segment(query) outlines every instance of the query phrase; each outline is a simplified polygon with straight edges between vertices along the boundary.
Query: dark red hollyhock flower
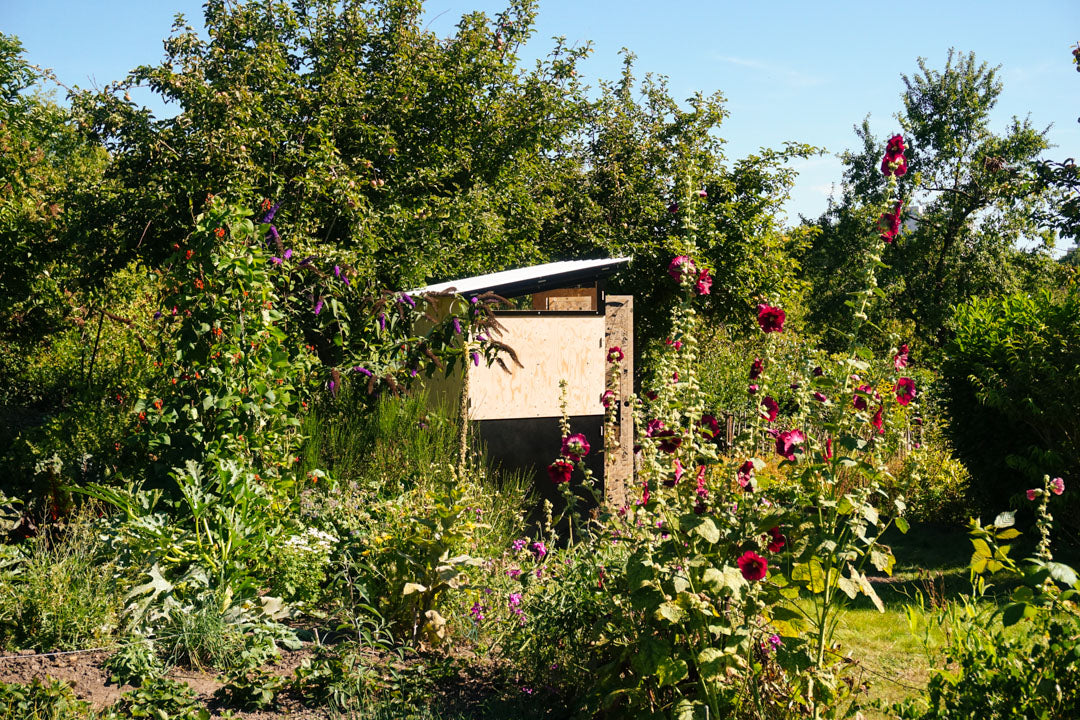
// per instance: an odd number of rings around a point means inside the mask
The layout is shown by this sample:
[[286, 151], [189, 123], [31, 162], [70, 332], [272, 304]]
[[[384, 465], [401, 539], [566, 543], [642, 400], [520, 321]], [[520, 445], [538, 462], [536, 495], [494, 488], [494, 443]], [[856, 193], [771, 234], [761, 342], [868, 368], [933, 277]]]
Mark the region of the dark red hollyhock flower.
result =
[[681, 436], [676, 435], [675, 431], [670, 429], [665, 429], [654, 434], [654, 437], [660, 438], [659, 449], [664, 452], [669, 454], [674, 453], [680, 447], [682, 439]]
[[805, 435], [798, 429], [793, 429], [787, 431], [781, 432], [774, 430], [767, 431], [776, 439], [776, 451], [778, 455], [790, 461], [795, 461], [795, 455], [796, 447], [805, 441]]
[[897, 353], [893, 359], [894, 368], [898, 371], [906, 368], [909, 362], [909, 346], [906, 344], [902, 344], [899, 348]]
[[646, 437], [652, 437], [665, 428], [663, 421], [658, 419], [652, 419], [646, 425]]
[[755, 380], [759, 378], [763, 371], [763, 360], [760, 358], [755, 358], [751, 366], [749, 376], [749, 380]]
[[896, 399], [902, 405], [908, 405], [916, 395], [916, 390], [913, 379], [906, 377], [901, 377], [896, 384]]
[[894, 239], [898, 236], [901, 228], [901, 212], [903, 204], [902, 201], [897, 203], [894, 212], [887, 212], [882, 214], [879, 219], [878, 224], [881, 238], [887, 243], [892, 243]]
[[737, 565], [743, 577], [748, 581], [760, 581], [766, 577], [768, 564], [766, 560], [752, 551], [746, 551], [737, 561]]
[[580, 458], [586, 456], [590, 450], [590, 446], [585, 436], [581, 433], [577, 433], [564, 438], [562, 443], [561, 454], [567, 457], [576, 457]]
[[701, 295], [706, 295], [710, 294], [713, 279], [709, 274], [709, 269], [703, 269], [699, 272], [697, 281], [695, 285], [697, 292]]
[[823, 454], [823, 459], [827, 461], [831, 460], [833, 456], [832, 443], [832, 438], [829, 436], [826, 440], [824, 453]]
[[651, 401], [655, 401], [658, 395], [656, 391], [649, 390], [644, 393], [647, 399]]
[[812, 373], [815, 377], [819, 377], [823, 375], [824, 373], [823, 369], [819, 366], [817, 366], [813, 369]]
[[856, 393], [853, 400], [854, 407], [858, 410], [866, 410], [868, 406], [866, 397], [863, 396], [863, 394], [869, 395], [872, 391], [872, 389], [869, 385], [863, 384], [856, 389]]
[[614, 404], [616, 397], [614, 391], [607, 389], [601, 396], [600, 401], [605, 409], [610, 409], [611, 405]]
[[782, 309], [764, 304], [758, 304], [758, 323], [764, 333], [782, 332], [784, 323], [786, 319], [786, 314]]
[[624, 358], [623, 352], [619, 346], [615, 346], [610, 348], [607, 354], [607, 362], [621, 362]]
[[819, 391], [815, 391], [813, 394], [814, 399], [818, 400], [820, 402], [826, 402], [828, 398], [824, 394]]
[[879, 407], [872, 419], [872, 424], [879, 434], [885, 434], [883, 419], [883, 406], [879, 406]]
[[720, 425], [717, 419], [712, 414], [704, 414], [698, 424], [701, 429], [702, 436], [710, 440], [714, 440], [720, 435]]
[[887, 141], [886, 152], [888, 154], [897, 154], [905, 152], [906, 148], [902, 136], [898, 134], [893, 136]]
[[740, 486], [744, 488], [750, 486], [753, 481], [754, 471], [754, 466], [752, 460], [747, 460], [737, 469], [737, 480]]
[[771, 539], [767, 546], [768, 551], [772, 553], [778, 552], [786, 545], [786, 538], [780, 531], [778, 527], [773, 527], [768, 532]]
[[559, 458], [546, 468], [553, 483], [558, 484], [569, 482], [574, 468], [573, 463], [565, 458]]
[[897, 178], [903, 176], [907, 170], [907, 164], [906, 157], [902, 154], [906, 148], [901, 135], [896, 135], [888, 140], [885, 156], [882, 161], [881, 170], [886, 176], [895, 175]]
[[761, 417], [771, 423], [777, 419], [779, 407], [777, 402], [770, 396], [767, 396], [762, 400], [760, 409]]
[[690, 257], [686, 256], [677, 256], [669, 263], [668, 274], [677, 282], [681, 282], [684, 275], [696, 275], [698, 271], [696, 265]]

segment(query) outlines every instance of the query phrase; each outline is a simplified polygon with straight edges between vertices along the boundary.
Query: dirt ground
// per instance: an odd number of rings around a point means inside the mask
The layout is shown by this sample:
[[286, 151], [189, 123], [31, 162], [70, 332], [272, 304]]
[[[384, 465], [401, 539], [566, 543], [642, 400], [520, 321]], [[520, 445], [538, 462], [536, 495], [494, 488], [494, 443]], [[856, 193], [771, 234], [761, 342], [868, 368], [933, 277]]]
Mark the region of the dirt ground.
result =
[[[101, 667], [109, 652], [95, 652], [64, 654], [38, 654], [31, 651], [22, 651], [15, 654], [0, 655], [0, 681], [10, 683], [29, 683], [34, 677], [50, 678], [71, 684], [78, 697], [89, 702], [98, 709], [111, 705], [132, 687], [107, 684], [108, 676]], [[271, 711], [233, 711], [233, 716], [253, 720], [278, 720], [282, 718], [295, 718], [299, 720], [321, 720], [332, 717], [328, 710], [305, 708], [284, 692], [279, 697], [278, 707]], [[199, 701], [209, 709], [212, 717], [221, 717], [222, 706], [212, 696], [222, 684], [215, 673], [198, 672], [185, 668], [174, 668], [167, 676], [188, 684], [198, 695]], [[268, 668], [278, 675], [290, 677], [303, 659], [312, 655], [310, 648], [292, 652], [284, 650], [277, 664]]]

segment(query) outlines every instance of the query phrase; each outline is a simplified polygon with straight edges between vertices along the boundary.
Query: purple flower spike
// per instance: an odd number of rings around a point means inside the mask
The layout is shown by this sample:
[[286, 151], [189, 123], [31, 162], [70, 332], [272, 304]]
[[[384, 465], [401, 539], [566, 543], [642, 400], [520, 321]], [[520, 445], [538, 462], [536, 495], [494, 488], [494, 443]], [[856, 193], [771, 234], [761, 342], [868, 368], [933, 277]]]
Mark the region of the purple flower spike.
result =
[[328, 388], [331, 393], [332, 394], [336, 395], [336, 385], [335, 381], [331, 380], [328, 383]]
[[335, 278], [340, 278], [341, 276], [341, 270], [340, 266], [336, 265], [335, 265], [333, 270]]
[[323, 300], [320, 298], [317, 302], [314, 308], [314, 313], [316, 316], [320, 314], [324, 304]]
[[281, 258], [277, 257], [271, 257], [271, 260], [273, 264], [277, 265], [281, 265], [283, 261], [282, 260]]
[[407, 304], [414, 309], [416, 304], [415, 302], [408, 293], [402, 292], [399, 298], [399, 302]]
[[284, 253], [284, 259], [287, 260], [291, 259], [293, 252], [291, 249], [286, 249]]
[[478, 367], [480, 362], [480, 357], [479, 353], [475, 352], [472, 352], [471, 355], [474, 365]]
[[160, 319], [162, 316], [162, 312], [159, 310], [154, 313], [154, 319]]
[[269, 223], [274, 217], [276, 213], [280, 206], [280, 203], [275, 203], [270, 209], [264, 217], [262, 221], [264, 223]]
[[462, 330], [460, 322], [458, 318], [454, 317], [452, 321], [453, 326], [456, 334], [461, 334]]
[[369, 370], [361, 366], [356, 366], [352, 369], [354, 373], [358, 373], [366, 376], [367, 377], [372, 377], [373, 373]]
[[275, 226], [271, 226], [269, 229], [269, 233], [272, 238], [276, 241], [280, 240], [280, 236]]
[[381, 331], [385, 331], [386, 327], [386, 319], [384, 313], [379, 313], [378, 320]]

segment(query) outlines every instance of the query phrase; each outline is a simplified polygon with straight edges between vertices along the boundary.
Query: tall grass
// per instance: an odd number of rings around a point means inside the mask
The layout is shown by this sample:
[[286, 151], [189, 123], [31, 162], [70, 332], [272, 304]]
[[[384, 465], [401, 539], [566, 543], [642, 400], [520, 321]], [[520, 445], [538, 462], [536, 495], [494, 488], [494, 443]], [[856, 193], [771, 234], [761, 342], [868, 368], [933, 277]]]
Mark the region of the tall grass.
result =
[[18, 647], [42, 651], [79, 649], [107, 645], [117, 631], [121, 615], [124, 590], [116, 587], [115, 562], [103, 555], [103, 545], [97, 534], [95, 509], [85, 505], [65, 525], [54, 527], [10, 550], [0, 580], [0, 648]]

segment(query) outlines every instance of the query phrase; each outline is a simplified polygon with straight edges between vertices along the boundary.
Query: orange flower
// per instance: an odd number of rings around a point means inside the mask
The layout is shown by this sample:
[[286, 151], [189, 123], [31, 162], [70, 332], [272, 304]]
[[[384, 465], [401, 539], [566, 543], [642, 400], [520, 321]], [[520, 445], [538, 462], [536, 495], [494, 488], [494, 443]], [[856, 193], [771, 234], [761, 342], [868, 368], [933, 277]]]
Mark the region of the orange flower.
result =
[[217, 228], [214, 232], [217, 238], [222, 238], [225, 236], [225, 232], [224, 228]]

